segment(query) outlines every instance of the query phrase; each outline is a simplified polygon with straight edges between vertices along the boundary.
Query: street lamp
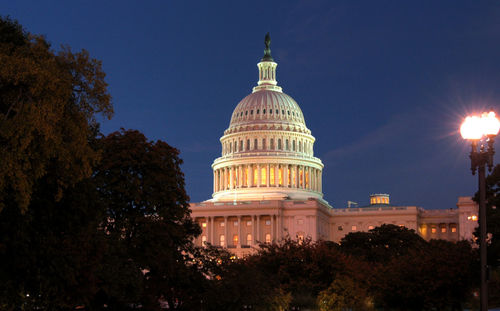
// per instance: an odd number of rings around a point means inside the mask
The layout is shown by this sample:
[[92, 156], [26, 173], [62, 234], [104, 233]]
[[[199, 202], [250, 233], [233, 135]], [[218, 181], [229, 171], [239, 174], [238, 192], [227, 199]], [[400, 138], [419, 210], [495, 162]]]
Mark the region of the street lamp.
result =
[[471, 169], [473, 176], [478, 170], [479, 188], [479, 203], [480, 249], [481, 279], [480, 301], [481, 311], [488, 311], [488, 296], [487, 277], [488, 269], [487, 265], [486, 218], [486, 185], [485, 178], [486, 176], [485, 169], [487, 165], [490, 172], [493, 167], [494, 145], [494, 139], [497, 135], [500, 129], [500, 122], [493, 111], [484, 113], [480, 116], [467, 116], [459, 129], [463, 138], [471, 141], [472, 149], [470, 154], [471, 164]]

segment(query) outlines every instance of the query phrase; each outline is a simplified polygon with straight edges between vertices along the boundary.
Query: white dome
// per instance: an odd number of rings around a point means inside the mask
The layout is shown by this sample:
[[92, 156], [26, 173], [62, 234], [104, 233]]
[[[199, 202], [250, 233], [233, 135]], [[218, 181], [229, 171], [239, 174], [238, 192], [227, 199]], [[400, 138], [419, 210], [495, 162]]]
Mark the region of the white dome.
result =
[[233, 112], [229, 128], [230, 132], [247, 127], [260, 124], [269, 128], [273, 126], [276, 128], [286, 128], [293, 131], [308, 132], [304, 119], [303, 114], [300, 108], [293, 98], [282, 92], [270, 90], [260, 90], [248, 95], [242, 99]]
[[258, 85], [253, 88], [253, 92], [241, 100], [234, 110], [231, 119], [229, 127], [221, 138], [222, 153], [220, 157], [214, 160], [212, 167], [214, 174], [214, 186], [213, 201], [254, 200], [277, 199], [298, 199], [302, 200], [310, 198], [322, 199], [322, 173], [323, 165], [320, 159], [314, 157], [313, 146], [315, 140], [310, 131], [306, 126], [303, 114], [300, 108], [293, 98], [282, 92], [276, 81], [276, 64], [270, 55], [270, 51], [266, 47], [265, 55], [262, 61], [258, 63], [259, 73]]

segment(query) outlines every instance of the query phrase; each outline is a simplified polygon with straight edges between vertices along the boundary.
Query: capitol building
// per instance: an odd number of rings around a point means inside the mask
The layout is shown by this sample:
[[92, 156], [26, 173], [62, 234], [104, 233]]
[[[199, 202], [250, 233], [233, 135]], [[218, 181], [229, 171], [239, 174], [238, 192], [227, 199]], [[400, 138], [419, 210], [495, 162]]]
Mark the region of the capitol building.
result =
[[285, 238], [340, 241], [342, 237], [351, 232], [367, 231], [383, 224], [394, 224], [413, 229], [425, 239], [439, 238], [455, 241], [462, 239], [472, 239], [472, 233], [477, 225], [477, 207], [470, 197], [458, 197], [457, 208], [438, 210], [428, 210], [415, 206], [392, 206], [388, 194], [374, 194], [370, 196], [370, 205], [363, 207], [350, 207], [334, 208], [324, 199], [322, 189], [322, 173], [324, 165], [320, 159], [314, 156], [315, 138], [307, 127], [304, 116], [297, 102], [283, 91], [276, 79], [277, 64], [271, 55], [269, 35], [266, 35], [264, 56], [258, 64], [258, 81], [251, 93], [242, 99], [233, 111], [229, 126], [220, 138], [222, 153], [213, 163], [213, 198], [203, 202], [190, 204], [191, 216], [202, 227], [202, 233], [196, 240], [197, 245], [209, 244], [227, 248], [238, 256], [243, 256], [255, 250], [259, 242], [272, 243]]

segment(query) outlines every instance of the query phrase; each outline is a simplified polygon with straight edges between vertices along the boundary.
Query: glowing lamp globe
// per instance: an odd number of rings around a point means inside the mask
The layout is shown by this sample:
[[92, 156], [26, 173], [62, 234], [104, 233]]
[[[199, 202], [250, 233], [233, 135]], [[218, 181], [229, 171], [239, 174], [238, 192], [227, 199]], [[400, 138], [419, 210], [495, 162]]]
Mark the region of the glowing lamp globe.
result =
[[483, 129], [482, 131], [484, 135], [491, 136], [496, 136], [498, 133], [500, 129], [500, 122], [497, 117], [496, 117], [494, 112], [490, 111], [492, 112], [487, 113], [483, 113], [481, 117], [481, 122]]
[[461, 136], [465, 139], [472, 140], [480, 140], [483, 135], [483, 128], [482, 123], [480, 118], [476, 116], [468, 116], [464, 121], [461, 126], [460, 129]]

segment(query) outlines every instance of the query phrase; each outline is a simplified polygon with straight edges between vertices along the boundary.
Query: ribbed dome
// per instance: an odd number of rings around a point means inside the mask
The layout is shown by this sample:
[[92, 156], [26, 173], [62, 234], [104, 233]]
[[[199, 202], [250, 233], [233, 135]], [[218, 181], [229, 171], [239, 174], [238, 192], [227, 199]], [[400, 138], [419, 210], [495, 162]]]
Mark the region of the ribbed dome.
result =
[[305, 123], [303, 114], [298, 104], [277, 85], [276, 76], [276, 64], [270, 55], [268, 36], [266, 36], [266, 44], [265, 57], [257, 64], [259, 71], [259, 80], [252, 93], [242, 99], [233, 111], [229, 127], [224, 133], [220, 140], [222, 149], [221, 157], [215, 159], [212, 165], [214, 173], [214, 186], [213, 201], [247, 200], [281, 199], [295, 199], [322, 198], [322, 185], [321, 180], [323, 165], [320, 159], [314, 157], [313, 145], [315, 140]]
[[289, 96], [285, 93], [267, 90], [261, 90], [248, 95], [243, 99], [242, 99], [235, 109], [232, 116], [230, 124], [230, 128], [251, 123], [260, 123], [264, 122], [277, 123], [292, 123], [297, 125], [301, 125], [305, 127], [305, 121], [301, 110], [297, 103]]

